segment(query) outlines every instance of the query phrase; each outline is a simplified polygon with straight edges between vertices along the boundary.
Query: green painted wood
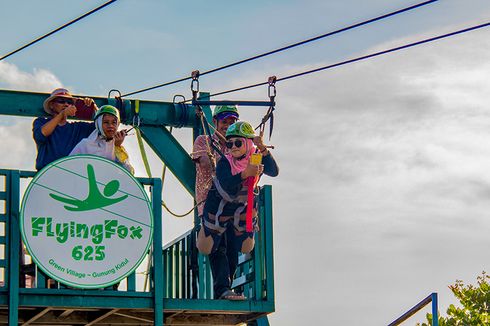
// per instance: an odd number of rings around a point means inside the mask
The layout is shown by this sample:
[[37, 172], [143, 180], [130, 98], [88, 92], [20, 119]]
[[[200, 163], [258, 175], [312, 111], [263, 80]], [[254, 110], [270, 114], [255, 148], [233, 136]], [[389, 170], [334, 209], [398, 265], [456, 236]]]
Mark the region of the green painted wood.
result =
[[173, 276], [173, 272], [174, 268], [173, 263], [173, 250], [174, 246], [167, 251], [167, 262], [166, 269], [168, 269], [167, 289], [167, 297], [173, 298], [172, 297], [174, 296], [173, 287], [173, 280], [174, 282]]
[[181, 281], [180, 274], [180, 267], [181, 269], [179, 255], [180, 257], [180, 242], [181, 244], [180, 240], [174, 247], [173, 258], [175, 266], [174, 277], [174, 285], [175, 283], [174, 290], [175, 288], [174, 297], [176, 298], [180, 298], [180, 287], [181, 283], [179, 282]]
[[181, 311], [185, 310], [200, 311], [220, 311], [253, 312], [262, 312], [266, 313], [273, 312], [274, 305], [267, 301], [244, 300], [246, 301], [215, 300], [213, 299], [193, 300], [179, 299], [164, 299], [166, 310], [176, 310]]
[[[54, 307], [75, 308], [80, 307], [117, 308], [150, 309], [154, 308], [154, 301], [153, 294], [146, 292], [103, 291], [93, 290], [54, 289], [20, 289], [20, 306], [43, 307]], [[240, 301], [219, 300], [205, 299], [201, 300], [183, 299], [173, 299], [163, 298], [164, 311], [181, 311], [185, 310], [214, 312], [218, 313], [224, 311], [245, 313], [243, 312], [251, 312], [266, 313], [273, 312], [274, 305], [267, 301], [256, 301], [252, 300]], [[5, 301], [7, 294], [0, 296]]]
[[183, 256], [183, 260], [185, 265], [185, 269], [183, 271], [183, 276], [185, 280], [184, 285], [185, 289], [184, 294], [184, 298], [188, 299], [191, 298], [191, 280], [190, 259], [190, 254], [191, 250], [190, 243], [190, 236], [189, 236], [184, 239], [184, 247], [185, 253]]
[[263, 193], [265, 230], [266, 244], [265, 248], [266, 264], [266, 297], [268, 302], [274, 303], [274, 271], [273, 248], [273, 229], [272, 198], [272, 187], [269, 185], [265, 185], [262, 189]]
[[204, 268], [205, 270], [205, 276], [206, 294], [206, 298], [209, 299], [213, 299], [214, 297], [213, 282], [212, 278], [212, 274], [210, 266], [210, 262], [209, 257], [208, 258], [206, 255], [205, 260], [206, 263]]
[[47, 307], [64, 307], [68, 308], [87, 307], [95, 307], [103, 309], [108, 308], [122, 308], [145, 309], [153, 309], [155, 303], [151, 293], [139, 292], [107, 291], [91, 290], [55, 289], [20, 289], [20, 306]]
[[44, 273], [42, 273], [37, 267], [36, 270], [36, 287], [40, 289], [46, 288], [46, 282], [47, 280]]
[[168, 252], [166, 249], [163, 253], [163, 260], [164, 272], [163, 270], [164, 276], [163, 274], [164, 279], [163, 296], [164, 298], [168, 298], [169, 297], [168, 288], [167, 286], [169, 278], [168, 275]]
[[169, 169], [174, 174], [189, 193], [194, 196], [195, 178], [195, 166], [188, 153], [170, 133], [165, 127], [143, 126], [139, 129], [141, 129], [143, 137], [148, 144]]
[[127, 291], [135, 291], [136, 289], [136, 275], [133, 271], [127, 278]]
[[[263, 233], [259, 231], [256, 235], [256, 240], [259, 245], [254, 247], [254, 258], [253, 262], [254, 274], [254, 285], [255, 299], [258, 300], [263, 298], [263, 273], [265, 262], [265, 257], [263, 253], [264, 246], [265, 246]], [[263, 225], [263, 214], [260, 214], [259, 219], [259, 223]], [[260, 211], [263, 213], [263, 208], [261, 207]]]
[[163, 310], [164, 308], [163, 293], [164, 285], [163, 274], [165, 266], [163, 266], [163, 254], [162, 247], [163, 249], [162, 228], [162, 208], [161, 204], [162, 192], [162, 181], [159, 179], [153, 179], [152, 194], [152, 205], [154, 217], [153, 248], [153, 253], [154, 267], [153, 271], [154, 289], [154, 324], [159, 326], [164, 324], [164, 317]]
[[0, 214], [0, 222], [6, 222], [7, 220], [7, 214]]
[[7, 192], [2, 191], [1, 193], [0, 191], [0, 200], [6, 200], [7, 196]]
[[8, 198], [6, 202], [6, 210], [9, 214], [8, 223], [8, 235], [9, 239], [8, 244], [8, 255], [9, 259], [8, 266], [8, 283], [9, 293], [8, 320], [9, 326], [18, 326], [19, 293], [20, 251], [19, 249], [21, 244], [19, 226], [19, 213], [20, 199], [19, 188], [20, 180], [19, 171], [12, 170], [6, 178], [7, 182], [6, 192], [8, 193]]

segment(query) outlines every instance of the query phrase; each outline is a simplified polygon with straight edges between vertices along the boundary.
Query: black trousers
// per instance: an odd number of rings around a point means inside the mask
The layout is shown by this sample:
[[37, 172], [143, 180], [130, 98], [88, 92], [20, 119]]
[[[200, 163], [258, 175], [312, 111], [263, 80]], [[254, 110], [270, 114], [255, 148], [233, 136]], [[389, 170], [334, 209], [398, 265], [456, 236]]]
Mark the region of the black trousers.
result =
[[213, 278], [214, 298], [218, 299], [225, 291], [230, 289], [237, 266], [238, 262], [238, 254], [240, 249], [236, 240], [234, 233], [234, 228], [231, 223], [227, 228], [220, 240], [220, 242], [217, 250], [209, 255], [210, 264]]

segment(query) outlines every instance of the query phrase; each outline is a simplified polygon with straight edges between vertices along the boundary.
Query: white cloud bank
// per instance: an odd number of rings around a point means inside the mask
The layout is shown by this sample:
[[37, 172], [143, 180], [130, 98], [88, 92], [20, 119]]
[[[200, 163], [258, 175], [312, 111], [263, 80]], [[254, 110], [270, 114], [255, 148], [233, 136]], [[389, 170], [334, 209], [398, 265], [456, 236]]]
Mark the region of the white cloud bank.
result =
[[[440, 308], [442, 312], [454, 298], [446, 286], [458, 279], [473, 281], [480, 272], [490, 266], [484, 259], [490, 242], [488, 238], [490, 201], [490, 114], [487, 97], [490, 91], [490, 64], [487, 59], [490, 43], [487, 32], [481, 31], [460, 37], [354, 64], [280, 84], [274, 142], [281, 171], [279, 178], [271, 181], [275, 186], [275, 221], [277, 312], [270, 319], [282, 325], [380, 325], [388, 323], [434, 290], [440, 293]], [[312, 67], [297, 67], [290, 73], [306, 70]], [[423, 320], [420, 314], [412, 323]]]
[[9, 89], [34, 91], [49, 92], [58, 87], [62, 87], [62, 83], [54, 74], [47, 70], [43, 69], [34, 69], [32, 73], [24, 72], [22, 71], [16, 66], [7, 62], [0, 61], [0, 85], [2, 84]]

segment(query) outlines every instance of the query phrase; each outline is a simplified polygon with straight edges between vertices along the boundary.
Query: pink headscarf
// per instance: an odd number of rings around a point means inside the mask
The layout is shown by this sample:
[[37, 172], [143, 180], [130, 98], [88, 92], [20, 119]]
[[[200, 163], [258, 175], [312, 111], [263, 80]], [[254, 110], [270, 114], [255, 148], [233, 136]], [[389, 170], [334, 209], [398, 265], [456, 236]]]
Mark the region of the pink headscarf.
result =
[[232, 175], [235, 175], [244, 171], [247, 166], [249, 162], [250, 157], [255, 151], [255, 147], [253, 142], [252, 139], [248, 139], [242, 138], [245, 140], [245, 144], [247, 149], [247, 151], [244, 158], [240, 160], [235, 159], [231, 154], [230, 152], [224, 155], [230, 163]]

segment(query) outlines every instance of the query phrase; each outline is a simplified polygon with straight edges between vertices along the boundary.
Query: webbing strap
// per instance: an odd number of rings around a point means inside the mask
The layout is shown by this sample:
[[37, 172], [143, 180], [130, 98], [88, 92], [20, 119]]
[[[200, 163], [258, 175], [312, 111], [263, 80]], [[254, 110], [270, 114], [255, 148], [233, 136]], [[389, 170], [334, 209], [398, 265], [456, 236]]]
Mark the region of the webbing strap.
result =
[[151, 170], [149, 164], [146, 152], [141, 135], [140, 129], [137, 127], [135, 127], [135, 131], [137, 136], [137, 139], [140, 151], [145, 168], [147, 175], [150, 178], [152, 178]]
[[216, 189], [223, 199], [229, 202], [233, 202], [234, 200], [222, 187], [216, 176], [213, 177], [213, 182], [216, 188]]
[[243, 211], [247, 206], [246, 202], [245, 205], [241, 207], [237, 208], [237, 209], [234, 214], [234, 225], [237, 230], [241, 232], [245, 231], [245, 228], [240, 226], [239, 224], [240, 218], [240, 216]]

